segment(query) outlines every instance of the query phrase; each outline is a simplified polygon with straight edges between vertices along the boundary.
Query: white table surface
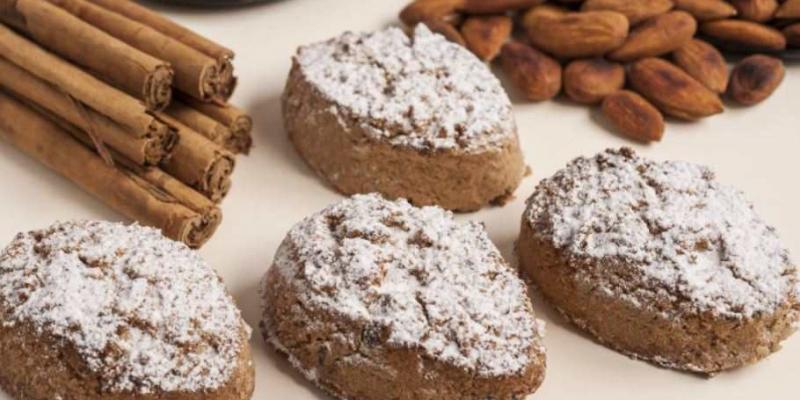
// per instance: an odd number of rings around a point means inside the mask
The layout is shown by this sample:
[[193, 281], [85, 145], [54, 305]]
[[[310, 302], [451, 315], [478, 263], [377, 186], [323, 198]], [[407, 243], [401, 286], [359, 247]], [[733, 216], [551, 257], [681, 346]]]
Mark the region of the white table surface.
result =
[[[223, 204], [224, 224], [201, 253], [219, 270], [253, 328], [257, 326], [260, 315], [256, 284], [271, 262], [274, 252], [288, 229], [305, 216], [342, 197], [313, 175], [291, 148], [283, 131], [279, 100], [296, 46], [328, 38], [347, 30], [373, 30], [396, 23], [396, 15], [405, 0], [288, 0], [227, 11], [194, 11], [177, 8], [162, 8], [171, 17], [235, 49], [240, 84], [233, 102], [249, 110], [255, 118], [255, 148], [250, 157], [240, 158], [231, 194]], [[550, 175], [576, 156], [593, 154], [609, 147], [630, 146], [655, 159], [680, 159], [706, 164], [718, 172], [719, 179], [745, 190], [762, 215], [777, 228], [792, 253], [800, 256], [800, 213], [798, 181], [798, 152], [800, 148], [800, 65], [789, 66], [785, 82], [771, 98], [754, 108], [728, 108], [724, 114], [698, 123], [669, 122], [664, 141], [648, 146], [638, 145], [613, 134], [599, 125], [597, 112], [562, 100], [533, 104], [516, 103], [515, 111], [524, 153], [535, 174], [522, 182], [515, 200], [508, 205], [458, 217], [463, 220], [484, 220], [492, 238], [509, 258], [525, 200], [540, 178]], [[533, 399], [757, 399], [798, 399], [797, 378], [800, 361], [800, 334], [786, 342], [784, 349], [758, 364], [708, 379], [663, 369], [635, 361], [599, 345], [564, 322], [548, 305], [536, 298], [537, 315], [547, 321], [548, 371], [543, 385]], [[120, 216], [57, 175], [4, 143], [0, 143], [0, 175], [4, 183], [0, 203], [0, 242], [9, 241], [16, 232], [45, 227], [57, 220], [86, 219], [123, 220]], [[255, 399], [296, 400], [327, 399], [320, 391], [308, 384], [254, 332], [252, 339], [257, 372]], [[0, 392], [0, 400], [9, 398]]]

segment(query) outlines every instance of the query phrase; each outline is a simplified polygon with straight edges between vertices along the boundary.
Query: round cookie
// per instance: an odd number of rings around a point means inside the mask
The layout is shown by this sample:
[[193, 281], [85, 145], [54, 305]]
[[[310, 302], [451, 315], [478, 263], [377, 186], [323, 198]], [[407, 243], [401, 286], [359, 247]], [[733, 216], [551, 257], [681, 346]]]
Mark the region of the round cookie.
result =
[[542, 344], [543, 323], [535, 318], [526, 287], [490, 241], [481, 223], [456, 224], [451, 214], [437, 207], [415, 208], [404, 200], [388, 201], [375, 194], [353, 196], [306, 219], [289, 231], [261, 285], [264, 308], [262, 330], [266, 340], [287, 356], [293, 365], [321, 388], [341, 399], [380, 400], [520, 399], [536, 390], [544, 378], [545, 354]]
[[0, 256], [0, 387], [16, 399], [177, 400], [242, 400], [251, 398], [254, 386], [254, 369], [248, 342], [250, 331], [217, 274], [198, 255], [183, 244], [166, 239], [155, 229], [104, 222], [71, 222], [56, 224], [45, 230], [19, 234]]
[[346, 33], [331, 40], [299, 48], [294, 58], [283, 99], [284, 124], [291, 140], [310, 167], [344, 194], [379, 192], [388, 198], [405, 198], [415, 205], [437, 205], [451, 210], [472, 211], [491, 203], [502, 204], [516, 189], [525, 171], [510, 101], [498, 80], [483, 63], [467, 50], [420, 24], [410, 38], [399, 28], [391, 28], [371, 34]]
[[755, 362], [771, 354], [797, 327], [800, 312], [798, 274], [775, 231], [760, 218], [741, 192], [717, 182], [708, 168], [682, 162], [655, 162], [640, 157], [631, 150], [623, 148], [576, 160], [537, 187], [524, 214], [518, 248], [522, 271], [535, 282], [547, 300], [578, 326], [594, 335], [599, 341], [626, 354], [667, 367], [709, 374]]

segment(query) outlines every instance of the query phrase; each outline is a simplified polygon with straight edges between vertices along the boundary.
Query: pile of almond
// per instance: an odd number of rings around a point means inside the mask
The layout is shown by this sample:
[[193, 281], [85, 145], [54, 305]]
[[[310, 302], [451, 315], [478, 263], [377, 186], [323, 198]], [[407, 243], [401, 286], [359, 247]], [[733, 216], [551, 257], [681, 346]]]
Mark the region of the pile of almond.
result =
[[[530, 101], [540, 101], [553, 98], [563, 91], [568, 98], [582, 104], [599, 105], [608, 121], [622, 134], [642, 142], [659, 141], [664, 134], [664, 115], [683, 120], [695, 120], [720, 113], [724, 110], [722, 95], [741, 105], [755, 104], [769, 97], [785, 77], [783, 62], [777, 57], [788, 47], [800, 47], [800, 0], [421, 0], [415, 0], [400, 13], [401, 20], [410, 27], [423, 22], [432, 30], [468, 48], [484, 61], [491, 62], [496, 58], [509, 78]], [[718, 48], [745, 56], [731, 70]]]

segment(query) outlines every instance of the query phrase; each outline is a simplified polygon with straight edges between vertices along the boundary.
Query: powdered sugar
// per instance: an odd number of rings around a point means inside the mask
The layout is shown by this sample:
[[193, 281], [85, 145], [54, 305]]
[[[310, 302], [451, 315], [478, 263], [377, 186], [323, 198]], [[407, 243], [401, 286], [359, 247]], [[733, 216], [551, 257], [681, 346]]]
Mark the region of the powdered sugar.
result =
[[415, 208], [403, 200], [391, 202], [373, 194], [354, 196], [306, 219], [292, 229], [276, 254], [275, 267], [299, 293], [304, 308], [321, 309], [388, 330], [387, 344], [394, 346], [422, 350], [430, 357], [487, 376], [504, 376], [518, 373], [534, 362], [530, 352], [541, 349], [540, 338], [542, 323], [534, 318], [525, 285], [505, 262], [487, 236], [483, 226], [477, 223], [457, 224], [451, 214], [437, 207]]
[[216, 389], [226, 383], [236, 367], [238, 357], [249, 330], [218, 276], [196, 253], [182, 244], [166, 239], [155, 229], [102, 222], [74, 222], [57, 224], [46, 230], [18, 235], [0, 256], [0, 320], [4, 326], [28, 325], [59, 340], [64, 340], [74, 347], [90, 369], [99, 376], [103, 389], [112, 392], [152, 393], [156, 391], [203, 391]]
[[683, 162], [654, 162], [639, 157], [628, 148], [615, 151], [610, 150], [591, 158], [578, 158], [551, 178], [543, 181], [529, 200], [526, 215], [536, 235], [548, 240], [574, 258], [573, 262], [607, 266], [607, 270], [593, 272], [590, 268], [576, 267], [576, 273], [596, 282], [599, 290], [622, 296], [635, 305], [653, 308], [669, 314], [678, 311], [707, 311], [727, 317], [750, 317], [763, 312], [768, 313], [792, 300], [797, 290], [797, 273], [775, 231], [758, 216], [741, 192], [716, 182], [713, 173], [706, 168]]
[[388, 141], [394, 145], [423, 149], [452, 149], [481, 150], [504, 143], [516, 134], [510, 101], [497, 79], [483, 63], [463, 47], [448, 41], [441, 35], [432, 33], [424, 24], [419, 24], [411, 39], [399, 28], [391, 28], [371, 34], [345, 33], [335, 39], [299, 48], [295, 60], [306, 79], [339, 108], [335, 111], [357, 120], [374, 138]]

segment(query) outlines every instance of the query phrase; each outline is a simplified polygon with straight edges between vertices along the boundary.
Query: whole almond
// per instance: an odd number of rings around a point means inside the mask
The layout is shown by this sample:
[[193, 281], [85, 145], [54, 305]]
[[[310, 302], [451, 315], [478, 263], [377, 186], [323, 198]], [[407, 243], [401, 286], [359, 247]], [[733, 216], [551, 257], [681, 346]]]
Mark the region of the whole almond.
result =
[[776, 18], [787, 19], [793, 19], [800, 18], [800, 0], [786, 0], [780, 7], [777, 11], [775, 15]]
[[731, 2], [737, 10], [740, 18], [757, 22], [765, 22], [773, 18], [779, 5], [777, 0], [731, 0]]
[[517, 88], [531, 101], [541, 101], [553, 98], [558, 94], [561, 88], [561, 77], [562, 73], [560, 64], [549, 56], [523, 43], [513, 41], [505, 44], [502, 48], [500, 58], [503, 69], [508, 75]]
[[407, 26], [413, 26], [425, 20], [435, 20], [447, 18], [449, 16], [456, 13], [457, 9], [463, 4], [464, 0], [415, 0], [404, 8], [400, 13], [399, 17]]
[[466, 42], [461, 34], [457, 28], [450, 23], [444, 20], [440, 19], [434, 20], [426, 20], [422, 22], [433, 32], [438, 33], [442, 35], [447, 39], [452, 42], [456, 43], [462, 46], [466, 46]]
[[700, 30], [707, 36], [716, 40], [720, 45], [729, 50], [743, 52], [761, 51], [770, 52], [775, 52], [784, 50], [786, 46], [786, 40], [780, 31], [768, 26], [753, 22], [741, 20], [727, 19], [729, 20], [719, 20], [706, 22], [702, 24]]
[[800, 23], [795, 23], [784, 28], [782, 32], [786, 38], [789, 45], [795, 47], [800, 47]]
[[722, 54], [716, 48], [704, 41], [697, 39], [693, 39], [673, 53], [673, 59], [676, 64], [697, 80], [716, 93], [724, 93], [727, 87], [729, 78], [728, 66]]
[[737, 102], [744, 105], [752, 105], [761, 102], [770, 96], [780, 84], [784, 78], [785, 72], [783, 62], [779, 59], [763, 55], [752, 55], [741, 60], [735, 67], [732, 72], [729, 90], [730, 97]]
[[641, 0], [637, 1], [625, 0], [586, 0], [582, 5], [581, 10], [586, 11], [596, 11], [603, 10], [619, 12], [628, 18], [630, 25], [635, 25], [649, 18], [668, 12], [673, 6], [672, 0]]
[[579, 58], [599, 56], [617, 48], [624, 42], [628, 34], [629, 23], [626, 17], [620, 13], [609, 11], [568, 12], [563, 14], [544, 7], [535, 7], [523, 16], [523, 24], [530, 40], [536, 47], [560, 58]]
[[682, 11], [673, 11], [655, 17], [645, 22], [633, 30], [623, 45], [609, 54], [609, 58], [619, 61], [631, 61], [647, 57], [659, 56], [671, 52], [687, 43], [695, 35], [697, 28], [697, 22], [689, 13]]
[[694, 120], [716, 114], [721, 113], [724, 108], [719, 96], [708, 89], [681, 69], [668, 61], [658, 58], [645, 58], [632, 64], [629, 69], [627, 79], [632, 88], [656, 105], [663, 112], [674, 117], [687, 120]]
[[469, 14], [503, 14], [507, 12], [516, 10], [527, 9], [540, 4], [546, 0], [463, 0], [463, 4], [459, 8], [459, 10]]
[[509, 39], [513, 26], [513, 22], [510, 16], [473, 16], [466, 19], [461, 28], [461, 33], [469, 49], [483, 61], [491, 61], [499, 54], [503, 44]]
[[626, 90], [620, 90], [605, 97], [601, 109], [605, 117], [617, 131], [635, 140], [643, 142], [659, 141], [663, 136], [665, 126], [663, 116], [659, 110], [639, 94]]
[[728, 2], [721, 0], [673, 0], [677, 9], [683, 10], [690, 13], [699, 21], [705, 21], [729, 18], [735, 16], [737, 12], [736, 8]]
[[564, 91], [569, 98], [576, 102], [586, 104], [594, 104], [599, 102], [606, 96], [622, 88], [625, 82], [625, 69], [621, 64], [610, 62], [602, 58], [576, 60], [569, 63], [564, 70], [563, 79]]

